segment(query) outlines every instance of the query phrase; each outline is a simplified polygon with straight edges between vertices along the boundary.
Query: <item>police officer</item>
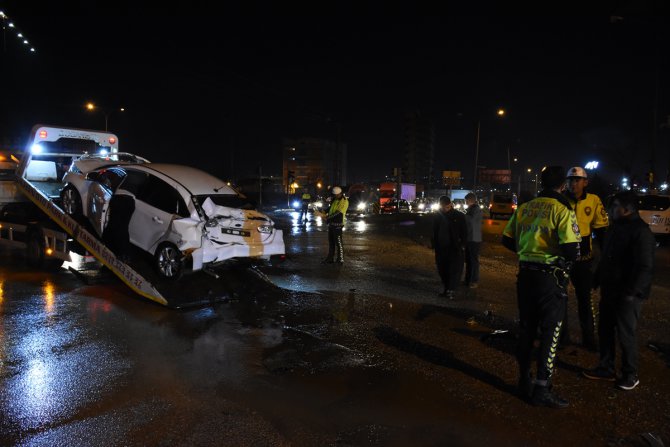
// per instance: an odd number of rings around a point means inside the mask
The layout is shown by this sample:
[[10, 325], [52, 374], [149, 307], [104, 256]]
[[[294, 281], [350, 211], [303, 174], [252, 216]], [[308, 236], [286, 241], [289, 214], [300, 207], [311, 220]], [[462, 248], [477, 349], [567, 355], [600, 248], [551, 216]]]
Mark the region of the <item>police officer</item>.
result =
[[303, 188], [303, 193], [301, 197], [301, 206], [302, 206], [301, 210], [300, 221], [305, 221], [307, 220], [309, 204], [311, 200], [311, 195], [308, 190], [307, 188]]
[[341, 265], [344, 263], [343, 254], [342, 234], [344, 225], [346, 221], [346, 212], [348, 208], [348, 200], [344, 195], [340, 187], [334, 186], [331, 191], [334, 196], [327, 214], [326, 222], [328, 226], [329, 251], [327, 257], [321, 262], [330, 264], [337, 263]]
[[[575, 289], [578, 305], [578, 313], [582, 337], [582, 345], [592, 351], [598, 351], [594, 336], [595, 326], [591, 296], [593, 280], [593, 270], [592, 266], [593, 254], [592, 235], [595, 234], [595, 238], [601, 248], [608, 222], [607, 213], [599, 197], [594, 194], [587, 193], [585, 189], [589, 183], [586, 171], [581, 167], [571, 167], [567, 173], [567, 189], [565, 194], [575, 212], [582, 240], [580, 248], [580, 258], [573, 266], [570, 273], [570, 278]], [[562, 329], [561, 344], [566, 345], [570, 343], [567, 302], [566, 300], [566, 311]]]
[[[569, 264], [578, 259], [581, 240], [575, 214], [565, 196], [560, 193], [565, 181], [563, 167], [554, 166], [544, 168], [541, 175], [543, 189], [537, 198], [519, 206], [503, 231], [502, 244], [519, 255], [519, 270], [517, 282], [517, 296], [520, 320], [520, 335], [516, 353], [519, 366], [519, 391], [524, 398], [529, 398], [533, 405], [564, 409], [569, 403], [550, 391], [555, 356], [567, 299], [568, 272]], [[531, 354], [539, 326], [540, 341], [535, 382], [531, 381]]]

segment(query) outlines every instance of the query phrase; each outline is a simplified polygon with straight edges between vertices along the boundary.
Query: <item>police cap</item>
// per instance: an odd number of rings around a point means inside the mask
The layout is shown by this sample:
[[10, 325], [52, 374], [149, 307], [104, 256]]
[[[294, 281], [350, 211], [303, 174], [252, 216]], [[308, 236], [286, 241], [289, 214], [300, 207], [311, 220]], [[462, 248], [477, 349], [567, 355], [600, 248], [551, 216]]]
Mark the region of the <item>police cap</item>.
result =
[[561, 166], [547, 166], [542, 169], [541, 176], [542, 187], [546, 189], [555, 189], [562, 185], [565, 181], [565, 169]]

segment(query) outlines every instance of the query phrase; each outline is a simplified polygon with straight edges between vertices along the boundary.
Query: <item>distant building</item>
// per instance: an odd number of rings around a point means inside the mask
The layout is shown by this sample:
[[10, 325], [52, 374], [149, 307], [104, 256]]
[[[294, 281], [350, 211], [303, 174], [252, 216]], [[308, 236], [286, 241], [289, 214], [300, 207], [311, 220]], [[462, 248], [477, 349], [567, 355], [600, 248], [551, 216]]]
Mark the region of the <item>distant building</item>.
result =
[[420, 112], [416, 111], [406, 114], [405, 119], [405, 155], [402, 176], [403, 182], [407, 182], [428, 185], [432, 182], [433, 177], [434, 144], [435, 136], [434, 127], [432, 121], [425, 117]]
[[315, 193], [324, 192], [328, 186], [347, 184], [347, 149], [345, 144], [338, 144], [330, 140], [314, 138], [302, 138], [290, 139], [286, 138], [282, 140], [283, 160], [283, 184], [285, 189], [288, 184], [288, 172], [292, 171], [295, 175], [294, 182], [298, 184], [299, 188], [307, 187]]

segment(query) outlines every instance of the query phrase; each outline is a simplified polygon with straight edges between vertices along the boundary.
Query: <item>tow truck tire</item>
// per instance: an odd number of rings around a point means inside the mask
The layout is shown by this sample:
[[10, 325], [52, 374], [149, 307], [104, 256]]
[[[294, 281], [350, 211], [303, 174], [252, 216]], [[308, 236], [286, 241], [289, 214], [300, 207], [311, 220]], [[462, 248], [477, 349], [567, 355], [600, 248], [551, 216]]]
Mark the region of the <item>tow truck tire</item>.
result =
[[66, 185], [63, 189], [60, 194], [61, 198], [63, 211], [67, 214], [71, 216], [76, 216], [82, 214], [82, 202], [81, 197], [78, 191], [71, 185]]
[[33, 231], [27, 234], [26, 249], [26, 258], [29, 266], [37, 269], [51, 271], [58, 270], [62, 265], [64, 261], [58, 258], [53, 258], [46, 255], [44, 241], [42, 235], [37, 231]]
[[182, 254], [175, 244], [168, 242], [163, 242], [158, 247], [154, 256], [155, 266], [158, 273], [162, 278], [173, 281], [179, 279], [183, 275], [184, 267], [183, 257]]

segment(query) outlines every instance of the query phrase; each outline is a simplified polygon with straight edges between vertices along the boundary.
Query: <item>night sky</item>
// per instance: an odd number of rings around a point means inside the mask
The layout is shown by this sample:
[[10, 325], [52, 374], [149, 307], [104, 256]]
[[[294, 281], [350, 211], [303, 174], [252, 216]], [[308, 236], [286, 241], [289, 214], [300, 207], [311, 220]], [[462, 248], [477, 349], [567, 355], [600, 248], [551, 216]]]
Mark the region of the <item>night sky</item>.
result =
[[[82, 107], [88, 100], [111, 109], [123, 106], [127, 112], [110, 114], [110, 129], [119, 135], [121, 148], [156, 161], [189, 164], [230, 179], [252, 175], [262, 163], [264, 174], [281, 173], [281, 137], [315, 136], [335, 139], [338, 122], [349, 149], [350, 181], [379, 179], [403, 162], [403, 114], [417, 109], [433, 120], [436, 130], [435, 169], [461, 169], [469, 182], [473, 173], [476, 120], [482, 120], [480, 166], [507, 168], [507, 147], [519, 160], [518, 170], [550, 164], [579, 165], [593, 159], [601, 160], [602, 173], [614, 182], [627, 168], [641, 177], [650, 168], [654, 102], [658, 100], [658, 123], [666, 122], [670, 111], [670, 21], [660, 2], [625, 2], [585, 17], [433, 15], [429, 17], [375, 12], [371, 10], [303, 15], [266, 11], [262, 15], [207, 8], [173, 11], [114, 6], [110, 9], [52, 6], [26, 0], [19, 2], [0, 2], [0, 7], [38, 50], [31, 55], [8, 28], [5, 37], [6, 50], [2, 52], [0, 138], [25, 138], [33, 123], [59, 124], [73, 127], [104, 128], [104, 115], [87, 113]], [[657, 179], [667, 176], [670, 128], [660, 128], [656, 157]], [[502, 121], [494, 115], [499, 106], [508, 110]]]

